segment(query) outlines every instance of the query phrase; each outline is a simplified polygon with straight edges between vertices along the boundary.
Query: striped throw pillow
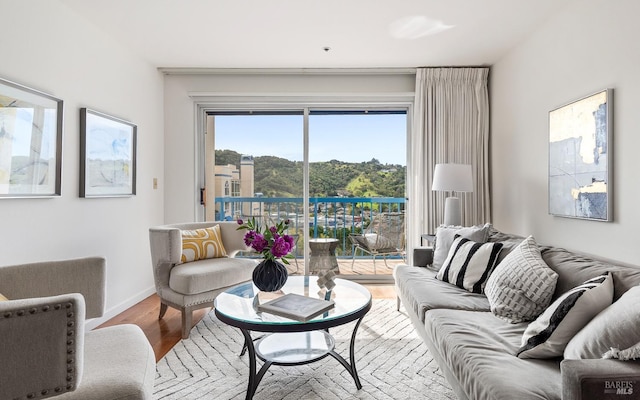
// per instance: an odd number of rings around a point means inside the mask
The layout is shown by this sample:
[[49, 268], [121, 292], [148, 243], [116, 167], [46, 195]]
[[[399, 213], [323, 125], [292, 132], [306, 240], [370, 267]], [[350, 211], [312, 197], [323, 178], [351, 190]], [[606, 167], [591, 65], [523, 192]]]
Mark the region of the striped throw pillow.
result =
[[435, 278], [453, 284], [472, 293], [483, 293], [486, 282], [497, 261], [498, 257], [503, 245], [497, 242], [491, 243], [478, 243], [456, 234], [456, 237], [450, 248], [447, 258]]
[[219, 224], [211, 227], [193, 230], [181, 230], [182, 245], [181, 263], [185, 263], [204, 259], [226, 257], [227, 254], [222, 241]]
[[518, 358], [551, 358], [563, 355], [565, 348], [571, 339], [593, 318], [613, 302], [614, 287], [612, 275], [608, 272], [600, 276], [591, 279], [563, 294], [557, 299], [534, 321], [525, 330], [522, 340], [522, 346], [517, 353]]

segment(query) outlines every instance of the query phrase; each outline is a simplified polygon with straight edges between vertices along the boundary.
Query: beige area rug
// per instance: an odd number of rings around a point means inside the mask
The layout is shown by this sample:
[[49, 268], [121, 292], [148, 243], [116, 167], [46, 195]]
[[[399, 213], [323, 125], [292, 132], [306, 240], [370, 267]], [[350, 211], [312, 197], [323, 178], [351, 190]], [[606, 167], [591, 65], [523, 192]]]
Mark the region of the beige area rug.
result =
[[[295, 367], [271, 366], [258, 387], [254, 399], [289, 399], [293, 400], [320, 399], [415, 399], [452, 400], [456, 398], [424, 344], [417, 334], [405, 313], [396, 311], [395, 300], [374, 300], [373, 307], [365, 317], [358, 330], [356, 346], [356, 365], [363, 388], [357, 391], [352, 377], [334, 358], [328, 357], [314, 363]], [[245, 399], [248, 379], [248, 355], [239, 356], [244, 339], [240, 331], [221, 322], [211, 312], [193, 328], [189, 339], [181, 341], [158, 363], [154, 399]], [[336, 351], [348, 359], [350, 337], [355, 322], [329, 330], [336, 339]], [[263, 364], [258, 360], [258, 369]]]

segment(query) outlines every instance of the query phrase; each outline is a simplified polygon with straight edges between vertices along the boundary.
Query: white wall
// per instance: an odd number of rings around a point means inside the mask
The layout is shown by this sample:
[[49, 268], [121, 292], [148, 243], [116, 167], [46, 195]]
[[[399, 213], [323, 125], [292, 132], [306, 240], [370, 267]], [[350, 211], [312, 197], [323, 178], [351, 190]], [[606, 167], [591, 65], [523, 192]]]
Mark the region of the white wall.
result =
[[219, 95], [232, 94], [240, 96], [271, 95], [272, 98], [284, 96], [301, 96], [310, 98], [319, 95], [340, 99], [340, 94], [366, 97], [374, 95], [393, 95], [413, 92], [415, 88], [415, 76], [411, 74], [374, 75], [368, 74], [357, 75], [349, 74], [313, 74], [307, 72], [287, 74], [247, 74], [169, 75], [165, 76], [165, 148], [170, 149], [165, 156], [166, 170], [166, 186], [172, 189], [165, 192], [165, 222], [170, 223], [196, 220], [198, 186], [196, 182], [196, 167], [195, 163], [196, 143], [195, 129], [196, 121], [196, 102], [204, 101], [195, 94], [214, 93]]
[[[640, 11], [640, 3], [635, 0], [577, 0], [558, 10], [550, 20], [494, 66], [491, 75], [492, 136], [491, 141], [493, 213], [495, 226], [504, 231], [525, 235], [533, 234], [539, 242], [557, 245], [635, 264], [640, 264], [640, 248], [638, 241], [640, 182], [638, 178], [640, 141], [638, 111], [640, 104], [640, 47], [637, 42], [640, 37], [640, 25], [636, 22]], [[608, 87], [614, 88], [613, 200], [614, 222], [608, 223], [561, 218], [548, 215], [547, 189], [548, 159], [548, 112], [568, 102]]]
[[[50, 199], [0, 199], [0, 265], [99, 255], [107, 258], [107, 314], [99, 322], [134, 304], [154, 291], [149, 250], [148, 227], [163, 223], [163, 93], [162, 74], [75, 14], [63, 4], [56, 1], [26, 1], [0, 0], [3, 19], [0, 40], [0, 77], [43, 91], [64, 100], [64, 122], [62, 196]], [[138, 127], [137, 196], [129, 198], [79, 199], [79, 111], [80, 107], [89, 107], [134, 122]], [[152, 190], [152, 177], [159, 178], [160, 190]]]

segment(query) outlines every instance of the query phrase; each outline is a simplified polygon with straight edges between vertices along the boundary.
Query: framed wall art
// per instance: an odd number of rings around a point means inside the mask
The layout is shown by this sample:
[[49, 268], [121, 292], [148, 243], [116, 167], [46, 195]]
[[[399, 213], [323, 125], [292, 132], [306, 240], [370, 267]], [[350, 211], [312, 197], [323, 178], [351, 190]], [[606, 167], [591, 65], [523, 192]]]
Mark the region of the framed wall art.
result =
[[549, 213], [555, 216], [602, 221], [612, 221], [612, 153], [613, 89], [606, 89], [550, 111], [549, 116]]
[[136, 194], [136, 144], [137, 126], [131, 123], [109, 115], [82, 107], [80, 111], [80, 197], [121, 197], [132, 196]]
[[60, 196], [61, 190], [62, 141], [63, 123], [63, 101], [52, 96], [7, 80], [0, 79], [0, 198], [19, 198]]

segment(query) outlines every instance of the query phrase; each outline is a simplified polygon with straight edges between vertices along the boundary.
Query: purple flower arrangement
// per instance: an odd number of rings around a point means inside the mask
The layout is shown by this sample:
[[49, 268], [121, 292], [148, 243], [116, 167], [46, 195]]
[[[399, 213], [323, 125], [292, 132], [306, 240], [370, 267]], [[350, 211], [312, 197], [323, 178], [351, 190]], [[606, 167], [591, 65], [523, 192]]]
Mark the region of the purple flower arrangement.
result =
[[294, 258], [290, 253], [293, 249], [295, 245], [295, 238], [285, 233], [290, 223], [288, 219], [279, 222], [275, 225], [262, 228], [256, 223], [255, 218], [252, 218], [245, 223], [241, 218], [237, 220], [239, 230], [243, 229], [248, 231], [244, 237], [244, 243], [255, 251], [262, 254], [265, 259], [276, 261], [279, 259], [285, 264], [289, 264], [288, 259]]

